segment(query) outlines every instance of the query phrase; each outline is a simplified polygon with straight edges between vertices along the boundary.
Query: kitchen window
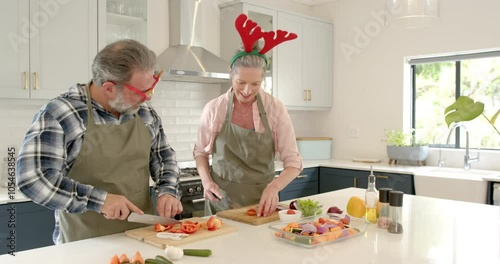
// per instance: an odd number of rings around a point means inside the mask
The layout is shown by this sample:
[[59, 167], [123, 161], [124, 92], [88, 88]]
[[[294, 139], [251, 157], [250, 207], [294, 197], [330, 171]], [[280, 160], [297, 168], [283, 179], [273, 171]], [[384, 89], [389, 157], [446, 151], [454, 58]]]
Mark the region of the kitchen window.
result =
[[[454, 131], [447, 146], [446, 143], [449, 130], [445, 122], [444, 115], [445, 108], [453, 103], [460, 95], [467, 95], [475, 101], [480, 101], [484, 103], [484, 115], [490, 119], [500, 108], [500, 51], [485, 52], [412, 59], [408, 61], [411, 67], [413, 100], [412, 119], [412, 125], [415, 130], [417, 139], [428, 142], [435, 147], [464, 148], [466, 140], [465, 130], [460, 127], [456, 136]], [[473, 120], [464, 123], [469, 133], [470, 147], [475, 148], [500, 150], [500, 138], [498, 134], [483, 116], [479, 116]], [[496, 121], [496, 127], [500, 128], [500, 120]]]

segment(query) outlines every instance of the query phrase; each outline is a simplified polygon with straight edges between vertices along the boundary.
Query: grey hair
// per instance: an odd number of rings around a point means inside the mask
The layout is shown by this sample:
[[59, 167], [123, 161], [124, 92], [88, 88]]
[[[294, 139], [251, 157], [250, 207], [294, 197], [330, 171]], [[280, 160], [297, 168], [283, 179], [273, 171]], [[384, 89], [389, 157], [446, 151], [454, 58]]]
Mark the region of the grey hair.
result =
[[[230, 70], [230, 77], [232, 81], [234, 75], [238, 72], [239, 68], [243, 67], [248, 68], [261, 68], [262, 70], [262, 77], [264, 80], [267, 65], [265, 61], [262, 57], [254, 55], [245, 55], [235, 60]], [[252, 50], [261, 50], [261, 49], [259, 44], [257, 40], [253, 45]], [[240, 44], [240, 48], [235, 52], [233, 56], [239, 52], [244, 51], [244, 46]]]
[[123, 39], [110, 44], [100, 51], [98, 53], [94, 59], [92, 66], [92, 76], [93, 82], [100, 87], [105, 81], [112, 81], [125, 83], [130, 81], [133, 71], [148, 71], [153, 70], [157, 62], [155, 53], [144, 45], [137, 41], [129, 39]]

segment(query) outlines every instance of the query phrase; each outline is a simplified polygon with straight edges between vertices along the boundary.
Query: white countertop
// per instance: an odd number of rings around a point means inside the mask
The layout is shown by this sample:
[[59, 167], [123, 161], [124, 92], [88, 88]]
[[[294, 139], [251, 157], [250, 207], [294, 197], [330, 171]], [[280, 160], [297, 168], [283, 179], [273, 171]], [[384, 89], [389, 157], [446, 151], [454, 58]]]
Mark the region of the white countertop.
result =
[[[187, 257], [175, 262], [179, 264], [200, 263], [241, 263], [285, 263], [289, 264], [298, 263], [410, 263], [414, 264], [425, 263], [437, 263], [441, 264], [454, 263], [500, 263], [500, 207], [424, 197], [405, 195], [403, 205], [403, 234], [392, 234], [371, 224], [365, 235], [311, 249], [303, 248], [280, 241], [273, 237], [273, 232], [265, 225], [255, 226], [224, 220], [226, 223], [234, 225], [238, 228], [237, 232], [188, 244], [183, 248], [207, 248], [213, 250], [213, 255], [206, 259]], [[162, 250], [128, 237], [124, 233], [20, 252], [15, 257], [8, 255], [0, 255], [0, 263], [30, 264], [50, 261], [51, 264], [74, 263], [72, 264], [108, 263], [112, 255], [125, 253], [130, 256], [139, 250], [145, 258], [162, 254]], [[324, 207], [337, 206], [344, 210], [348, 200], [353, 195], [364, 197], [364, 189], [350, 188], [308, 197], [319, 201]]]

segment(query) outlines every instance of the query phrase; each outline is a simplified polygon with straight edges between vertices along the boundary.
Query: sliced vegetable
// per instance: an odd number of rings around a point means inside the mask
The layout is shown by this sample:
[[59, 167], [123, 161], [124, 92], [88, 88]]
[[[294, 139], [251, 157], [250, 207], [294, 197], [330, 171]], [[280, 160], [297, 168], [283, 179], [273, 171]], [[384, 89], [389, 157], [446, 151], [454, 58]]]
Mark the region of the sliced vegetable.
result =
[[[186, 221], [186, 223], [182, 223], [181, 226], [181, 231], [187, 234], [192, 234], [196, 232], [201, 226], [201, 224], [195, 223], [189, 222], [191, 221]], [[187, 223], [188, 222], [190, 223]]]
[[296, 214], [294, 210], [289, 210], [288, 209], [287, 214]]
[[212, 251], [209, 249], [184, 249], [183, 251], [184, 255], [190, 256], [207, 257], [211, 256], [212, 255]]
[[257, 213], [256, 209], [250, 208], [252, 209], [248, 209], [247, 211], [247, 215], [252, 216], [256, 216], [257, 214]]
[[130, 262], [136, 264], [145, 264], [144, 258], [141, 255], [139, 251], [136, 251], [136, 253], [132, 258]]
[[173, 226], [171, 225], [162, 225], [158, 223], [154, 225], [154, 230], [157, 232], [161, 232], [169, 230], [173, 228]]
[[211, 216], [208, 220], [207, 223], [207, 227], [209, 231], [214, 231], [222, 227], [222, 220], [221, 220], [215, 216]]
[[120, 260], [118, 256], [115, 254], [115, 255], [111, 257], [113, 258], [111, 258], [109, 263], [112, 264], [120, 264]]
[[128, 257], [127, 258], [126, 254], [122, 254], [119, 259], [120, 263], [129, 263], [130, 261]]

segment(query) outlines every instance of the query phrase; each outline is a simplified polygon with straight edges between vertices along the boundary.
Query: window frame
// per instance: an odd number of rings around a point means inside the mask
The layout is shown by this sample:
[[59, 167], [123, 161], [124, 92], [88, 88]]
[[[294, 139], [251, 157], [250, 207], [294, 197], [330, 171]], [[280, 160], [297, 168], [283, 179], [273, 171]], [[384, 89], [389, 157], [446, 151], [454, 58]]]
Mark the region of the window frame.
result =
[[[500, 57], [500, 50], [489, 50], [485, 51], [440, 55], [425, 57], [410, 58], [407, 62], [410, 66], [411, 96], [411, 128], [416, 129], [416, 96], [417, 98], [416, 65], [421, 64], [447, 62], [455, 62], [455, 99], [457, 99], [461, 94], [462, 87], [461, 78], [462, 77], [461, 64], [463, 60], [479, 59], [484, 58]], [[455, 131], [455, 142], [448, 144], [430, 144], [429, 147], [440, 148], [460, 149], [464, 149], [466, 146], [460, 146], [461, 138], [461, 128], [457, 127]], [[500, 151], [500, 149], [486, 148], [480, 148], [482, 149], [496, 151]]]

